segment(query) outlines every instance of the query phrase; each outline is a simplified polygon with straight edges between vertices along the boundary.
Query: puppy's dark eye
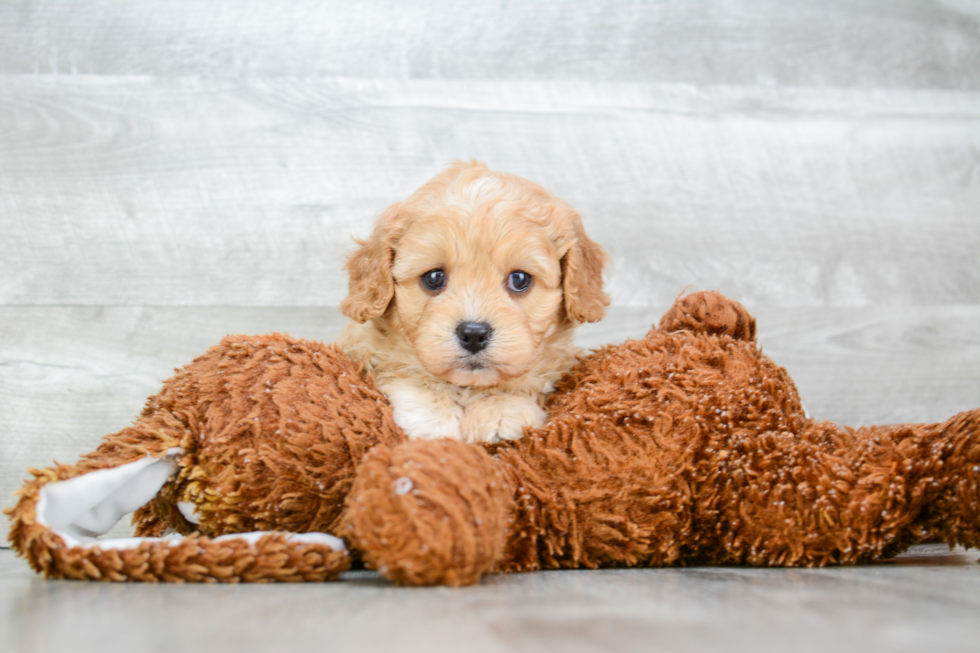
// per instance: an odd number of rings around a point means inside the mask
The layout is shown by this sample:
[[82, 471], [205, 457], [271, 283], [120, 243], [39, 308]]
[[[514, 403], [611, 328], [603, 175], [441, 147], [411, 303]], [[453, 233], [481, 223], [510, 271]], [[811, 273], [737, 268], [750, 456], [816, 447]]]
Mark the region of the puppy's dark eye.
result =
[[520, 293], [525, 292], [530, 286], [532, 282], [532, 276], [524, 271], [514, 271], [509, 276], [507, 282], [507, 287], [511, 292]]
[[424, 288], [431, 291], [438, 291], [445, 287], [446, 281], [446, 276], [444, 270], [440, 269], [435, 269], [427, 272], [421, 276], [420, 281]]

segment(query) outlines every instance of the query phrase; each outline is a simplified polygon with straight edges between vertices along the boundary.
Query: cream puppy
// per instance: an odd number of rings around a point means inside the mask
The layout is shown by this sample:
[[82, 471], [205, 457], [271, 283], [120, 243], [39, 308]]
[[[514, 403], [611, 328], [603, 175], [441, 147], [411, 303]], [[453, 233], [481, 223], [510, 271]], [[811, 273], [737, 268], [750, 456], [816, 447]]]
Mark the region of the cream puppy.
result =
[[340, 308], [351, 321], [337, 343], [345, 353], [362, 360], [392, 404], [395, 419], [410, 438], [454, 438], [472, 443], [521, 438], [524, 426], [540, 426], [545, 421], [544, 401], [557, 379], [577, 361], [572, 329], [580, 323], [600, 320], [609, 301], [602, 289], [602, 269], [608, 257], [602, 248], [585, 235], [579, 216], [570, 206], [530, 181], [473, 163], [453, 163], [406, 200], [389, 207], [379, 218], [372, 234], [348, 259], [349, 293]]

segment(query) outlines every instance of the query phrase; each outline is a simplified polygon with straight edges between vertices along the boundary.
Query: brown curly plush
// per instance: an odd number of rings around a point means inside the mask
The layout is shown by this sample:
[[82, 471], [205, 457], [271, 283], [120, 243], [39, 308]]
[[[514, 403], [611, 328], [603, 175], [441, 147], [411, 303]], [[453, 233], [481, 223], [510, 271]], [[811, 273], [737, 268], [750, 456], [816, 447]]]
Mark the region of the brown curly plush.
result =
[[667, 332], [686, 331], [708, 335], [726, 335], [736, 339], [754, 342], [756, 333], [756, 323], [754, 317], [740, 304], [714, 292], [700, 292], [678, 298], [673, 306], [661, 319], [660, 330]]
[[[133, 426], [114, 435], [78, 465], [38, 471], [12, 514], [11, 543], [37, 570], [54, 577], [150, 580], [292, 580], [332, 578], [347, 567], [347, 554], [266, 537], [264, 546], [287, 550], [212, 551], [209, 536], [260, 529], [302, 531], [327, 530], [343, 536], [367, 564], [396, 581], [409, 584], [470, 584], [486, 573], [553, 568], [684, 564], [817, 565], [849, 564], [886, 558], [917, 542], [939, 539], [964, 546], [980, 546], [980, 409], [963, 413], [944, 423], [852, 429], [806, 418], [791, 378], [754, 346], [755, 320], [741, 305], [713, 292], [683, 297], [644, 339], [605, 348], [583, 359], [562, 381], [549, 402], [549, 422], [541, 429], [526, 429], [523, 440], [479, 447], [448, 440], [406, 440], [394, 423], [386, 400], [353, 362], [333, 348], [276, 335], [259, 338], [229, 338], [169, 380]], [[135, 515], [139, 533], [153, 535], [168, 527], [191, 531], [176, 507], [177, 501], [193, 501], [201, 518], [194, 560], [170, 559], [173, 548], [149, 543], [106, 562], [108, 552], [64, 546], [58, 535], [33, 520], [38, 489], [47, 482], [164, 453], [174, 445], [184, 449], [179, 469], [156, 498]]]
[[[404, 440], [385, 398], [363, 374], [360, 366], [331, 346], [274, 334], [266, 336], [230, 336], [168, 380], [159, 394], [148, 399], [144, 411], [132, 426], [105, 437], [99, 448], [78, 463], [33, 471], [11, 516], [10, 542], [37, 570], [52, 578], [215, 581], [290, 580], [325, 580], [348, 568], [348, 555], [322, 546], [287, 544], [281, 535], [262, 542], [258, 551], [234, 542], [213, 543], [209, 537], [200, 537], [175, 545], [142, 544], [136, 551], [104, 551], [66, 546], [60, 537], [35, 521], [39, 489], [48, 483], [140, 460], [146, 456], [163, 457], [172, 446], [184, 448], [178, 470], [153, 501], [136, 511], [133, 521], [139, 536], [160, 536], [166, 529], [209, 536], [263, 530], [302, 532], [336, 532], [357, 461], [375, 444], [392, 445]], [[176, 507], [179, 500], [194, 503], [201, 524], [190, 525]]]

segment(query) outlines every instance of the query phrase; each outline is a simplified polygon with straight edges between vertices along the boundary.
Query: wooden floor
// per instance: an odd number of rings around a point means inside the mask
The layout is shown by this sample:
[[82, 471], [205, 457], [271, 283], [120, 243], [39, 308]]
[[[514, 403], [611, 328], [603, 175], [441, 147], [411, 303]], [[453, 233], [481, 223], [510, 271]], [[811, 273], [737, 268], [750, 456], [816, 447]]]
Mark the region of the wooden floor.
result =
[[[588, 231], [616, 260], [606, 282], [614, 303], [606, 320], [583, 328], [578, 341], [588, 348], [643, 335], [683, 289], [716, 288], [745, 303], [759, 318], [760, 343], [795, 379], [811, 415], [848, 424], [941, 420], [980, 403], [980, 3], [963, 0], [885, 2], [748, 0], [717, 2], [598, 0], [524, 2], [444, 0], [167, 0], [62, 2], [0, 0], [0, 494], [6, 507], [29, 467], [71, 461], [130, 420], [170, 373], [226, 334], [278, 331], [329, 341], [342, 328], [343, 255], [385, 206], [406, 196], [450, 160], [476, 158], [549, 187], [581, 211]], [[450, 622], [467, 606], [488, 611], [487, 650], [533, 648], [537, 637], [579, 641], [579, 650], [600, 650], [604, 636], [698, 651], [726, 643], [723, 630], [700, 630], [710, 613], [728, 600], [758, 611], [747, 623], [777, 629], [772, 649], [795, 638], [800, 624], [814, 631], [793, 646], [813, 648], [853, 631], [856, 642], [978, 641], [959, 606], [976, 606], [976, 566], [745, 573], [731, 585], [732, 570], [590, 573], [495, 579], [471, 592], [428, 591], [431, 624]], [[76, 610], [71, 629], [106, 623], [115, 608], [156, 610], [188, 596], [206, 604], [230, 591], [284, 601], [324, 600], [332, 623], [390, 608], [407, 628], [424, 628], [422, 614], [392, 598], [375, 605], [376, 582], [306, 588], [126, 588], [30, 582], [4, 551], [6, 624], [18, 620], [24, 650], [55, 650], [65, 641], [42, 627], [60, 610]], [[315, 612], [285, 618], [296, 638], [325, 636]], [[508, 612], [525, 593], [558, 603], [552, 613]], [[924, 603], [889, 616], [897, 594], [925, 583]], [[805, 607], [838, 603], [843, 625], [832, 631]], [[606, 621], [581, 618], [594, 596]], [[801, 611], [781, 622], [784, 591]], [[265, 622], [241, 619], [245, 642]], [[219, 637], [201, 617], [185, 611], [207, 637]], [[332, 630], [338, 641], [356, 642], [350, 629]], [[879, 574], [907, 574], [909, 579], [882, 584]], [[950, 628], [925, 627], [945, 613]], [[947, 589], [960, 575], [972, 590]], [[161, 624], [159, 642], [178, 642]], [[861, 631], [863, 617], [884, 625]], [[672, 591], [687, 598], [675, 609]]]
[[566, 653], [672, 652], [845, 653], [941, 651], [945, 653], [975, 653], [980, 636], [980, 550], [947, 552], [944, 547], [921, 546], [889, 563], [854, 568], [784, 569], [690, 568], [545, 572], [487, 577], [477, 588], [396, 588], [370, 572], [349, 572], [341, 582], [299, 585], [150, 585], [37, 580], [9, 551], [0, 551], [0, 650], [13, 653], [128, 653], [139, 651], [166, 653], [246, 653], [270, 651], [388, 651], [430, 653], [469, 651], [476, 653], [560, 651]]

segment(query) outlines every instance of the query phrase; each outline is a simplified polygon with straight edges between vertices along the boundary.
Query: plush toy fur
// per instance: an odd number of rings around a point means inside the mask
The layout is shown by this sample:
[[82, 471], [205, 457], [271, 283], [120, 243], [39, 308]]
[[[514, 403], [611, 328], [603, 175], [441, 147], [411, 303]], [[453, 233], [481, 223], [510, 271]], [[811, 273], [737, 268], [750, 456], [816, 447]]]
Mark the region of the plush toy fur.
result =
[[[356, 556], [391, 579], [408, 584], [471, 584], [487, 573], [555, 568], [705, 564], [813, 566], [865, 562], [889, 557], [918, 542], [941, 539], [951, 545], [980, 546], [980, 409], [962, 413], [943, 423], [853, 429], [806, 418], [791, 378], [755, 346], [755, 322], [742, 306], [715, 293], [698, 293], [682, 298], [646, 337], [589, 354], [564, 378], [549, 402], [549, 422], [515, 442], [478, 446], [447, 440], [407, 440], [392, 420], [390, 407], [358, 365], [332, 347], [282, 336], [230, 337], [169, 379], [132, 426], [108, 437], [78, 464], [35, 471], [12, 514], [11, 542], [36, 570], [49, 577], [149, 580], [319, 580], [332, 578], [348, 567], [350, 554], [320, 544], [295, 542], [279, 531], [336, 533], [346, 539]], [[36, 518], [38, 498], [45, 484], [168, 454], [177, 458], [174, 473], [153, 499], [134, 516], [138, 535], [161, 536], [166, 529], [195, 534], [182, 540], [148, 540], [120, 550], [73, 544]], [[259, 530], [278, 531], [252, 540], [212, 539], [217, 535]], [[195, 505], [197, 526], [187, 521], [178, 505]]]

